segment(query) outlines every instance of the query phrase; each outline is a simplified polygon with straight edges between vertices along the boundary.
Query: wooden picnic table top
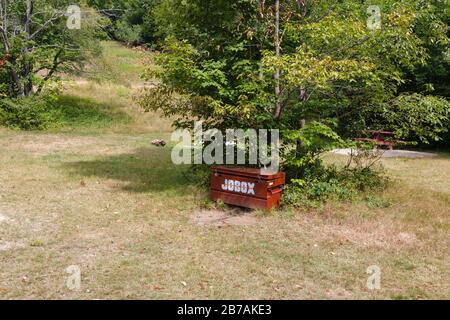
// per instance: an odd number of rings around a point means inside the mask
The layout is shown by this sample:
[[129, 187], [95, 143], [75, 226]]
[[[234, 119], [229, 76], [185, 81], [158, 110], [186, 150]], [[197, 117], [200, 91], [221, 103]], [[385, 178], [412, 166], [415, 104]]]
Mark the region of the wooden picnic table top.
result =
[[370, 134], [379, 134], [383, 135], [392, 136], [394, 135], [394, 132], [386, 131], [369, 130], [366, 130], [368, 131], [364, 131]]
[[376, 144], [380, 146], [388, 146], [392, 151], [394, 147], [398, 145], [399, 141], [392, 139], [395, 135], [393, 132], [387, 131], [369, 130], [367, 130], [363, 132], [372, 136], [371, 138], [359, 138], [355, 139], [356, 141], [371, 142]]

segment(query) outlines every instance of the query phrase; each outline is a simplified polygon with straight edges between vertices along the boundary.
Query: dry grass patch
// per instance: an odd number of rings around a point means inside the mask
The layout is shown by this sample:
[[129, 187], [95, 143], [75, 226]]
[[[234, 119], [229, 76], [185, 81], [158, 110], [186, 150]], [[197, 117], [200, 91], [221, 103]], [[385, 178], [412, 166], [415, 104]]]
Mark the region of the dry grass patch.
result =
[[[445, 155], [435, 159], [442, 170], [430, 170], [433, 160], [419, 159], [404, 161], [391, 159], [386, 162], [387, 171], [396, 173], [391, 188], [373, 196], [386, 200], [387, 206], [371, 206], [367, 203], [330, 203], [320, 209], [309, 211], [281, 211], [254, 217], [198, 209], [206, 194], [186, 179], [182, 168], [171, 165], [170, 150], [149, 146], [156, 134], [84, 133], [63, 133], [39, 134], [0, 130], [0, 149], [8, 151], [0, 154], [0, 211], [7, 219], [0, 223], [0, 285], [2, 298], [49, 298], [53, 299], [132, 298], [248, 298], [263, 299], [304, 298], [343, 299], [374, 298], [448, 298], [450, 278], [448, 265], [450, 193], [440, 181], [450, 161]], [[82, 291], [70, 291], [65, 287], [66, 267], [77, 264], [82, 269]], [[372, 291], [366, 288], [366, 268], [373, 264], [382, 269], [382, 291]]]
[[221, 227], [234, 226], [251, 226], [255, 225], [259, 223], [259, 219], [255, 217], [255, 215], [247, 212], [241, 211], [233, 214], [229, 212], [227, 212], [216, 210], [200, 210], [202, 211], [195, 212], [191, 219], [194, 224], [204, 227], [205, 226]]
[[[9, 131], [0, 134], [0, 147], [9, 151], [0, 155], [3, 166], [0, 172], [0, 211], [9, 219], [1, 223], [0, 236], [2, 270], [0, 274], [1, 298], [79, 298], [231, 298], [322, 298], [326, 299], [387, 298], [448, 298], [449, 271], [448, 266], [448, 218], [449, 194], [444, 191], [435, 192], [436, 186], [428, 188], [409, 183], [409, 174], [417, 175], [417, 171], [405, 171], [396, 184], [378, 197], [388, 197], [391, 205], [374, 209], [363, 203], [331, 203], [320, 209], [308, 212], [277, 212], [259, 217], [231, 215], [217, 211], [198, 210], [205, 195], [183, 176], [183, 169], [171, 165], [169, 150], [148, 146], [153, 135], [102, 134], [73, 136], [74, 142], [80, 139], [83, 143], [67, 143], [58, 150], [43, 147], [50, 141], [65, 141], [67, 134], [36, 135], [37, 151], [30, 153], [26, 134]], [[82, 269], [82, 290], [73, 292], [65, 287], [66, 267], [77, 264]], [[382, 270], [382, 291], [371, 291], [366, 288], [366, 268], [377, 264]], [[82, 151], [87, 140], [90, 145], [89, 150]], [[439, 158], [446, 166], [448, 160]], [[103, 152], [106, 147], [111, 149], [109, 153]]]
[[[289, 209], [262, 214], [243, 214], [199, 209], [207, 196], [185, 174], [185, 168], [172, 165], [169, 148], [153, 148], [149, 143], [155, 138], [170, 138], [169, 123], [155, 115], [142, 113], [132, 102], [133, 85], [122, 85], [114, 82], [94, 83], [87, 81], [68, 85], [65, 94], [89, 109], [89, 101], [95, 101], [98, 114], [107, 115], [105, 126], [79, 126], [47, 133], [24, 133], [0, 128], [0, 220], [0, 298], [9, 299], [250, 299], [397, 299], [450, 298], [450, 280], [449, 261], [450, 156], [441, 153], [436, 159], [388, 159], [382, 160], [393, 179], [392, 186], [357, 203], [329, 203], [318, 209], [293, 211]], [[367, 267], [378, 265], [382, 271], [382, 290], [371, 291], [366, 287]], [[81, 291], [70, 291], [65, 284], [68, 276], [66, 267], [78, 265], [82, 271]], [[130, 53], [114, 46], [112, 56], [120, 55], [124, 63], [130, 61]], [[330, 156], [327, 161], [344, 162], [346, 157]], [[132, 120], [127, 122], [121, 121], [123, 115]]]

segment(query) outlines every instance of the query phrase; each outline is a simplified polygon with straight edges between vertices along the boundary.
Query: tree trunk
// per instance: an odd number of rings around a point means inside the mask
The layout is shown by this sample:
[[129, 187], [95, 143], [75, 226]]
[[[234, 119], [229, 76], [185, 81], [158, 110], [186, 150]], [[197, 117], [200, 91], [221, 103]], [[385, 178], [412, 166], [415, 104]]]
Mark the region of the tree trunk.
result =
[[[302, 86], [299, 90], [299, 98], [298, 96], [299, 101], [303, 102], [307, 101], [307, 93], [305, 88], [303, 87]], [[304, 143], [300, 140], [298, 140], [297, 143], [296, 149], [296, 153], [297, 157], [300, 157], [301, 155], [301, 148], [303, 144]], [[299, 129], [301, 130], [305, 128], [306, 124], [306, 119], [300, 119], [299, 124]]]
[[[28, 46], [28, 41], [31, 36], [31, 22], [33, 10], [33, 0], [26, 0], [26, 14], [24, 24], [25, 33], [27, 34], [27, 40], [23, 48], [23, 52], [25, 59], [27, 56], [29, 51]], [[25, 62], [23, 69], [22, 76], [26, 80], [23, 87], [23, 96], [29, 96], [32, 92], [33, 88], [33, 84], [31, 78], [31, 73], [33, 68], [30, 62]]]
[[17, 73], [13, 68], [9, 68], [8, 73], [9, 81], [9, 89], [10, 95], [15, 97], [19, 96], [23, 94], [23, 91], [19, 75]]
[[[275, 44], [276, 58], [280, 58], [281, 54], [280, 31], [280, 0], [276, 0], [275, 5]], [[275, 107], [275, 119], [280, 120], [282, 108], [281, 103], [281, 88], [280, 81], [281, 73], [279, 68], [277, 68], [275, 74], [275, 100], [276, 98]]]
[[[0, 39], [3, 45], [4, 64], [6, 64], [7, 60], [10, 59], [10, 45], [8, 37], [8, 16], [6, 10], [6, 4], [3, 2], [2, 7], [4, 11], [1, 15], [2, 19], [0, 22]], [[7, 72], [8, 76], [9, 94], [11, 96], [15, 96], [23, 94], [19, 75], [13, 67], [9, 67]], [[14, 60], [8, 61], [14, 66]]]
[[[296, 150], [296, 156], [298, 159], [301, 155], [301, 148], [303, 144], [304, 143], [300, 140], [297, 141]], [[304, 129], [306, 125], [306, 121], [305, 119], [301, 119], [299, 123], [299, 129], [302, 130]]]
[[63, 53], [63, 49], [60, 49], [56, 54], [53, 59], [53, 64], [51, 68], [46, 75], [36, 91], [37, 94], [40, 94], [43, 88], [45, 83], [51, 78], [56, 71], [59, 65], [59, 58], [62, 53]]

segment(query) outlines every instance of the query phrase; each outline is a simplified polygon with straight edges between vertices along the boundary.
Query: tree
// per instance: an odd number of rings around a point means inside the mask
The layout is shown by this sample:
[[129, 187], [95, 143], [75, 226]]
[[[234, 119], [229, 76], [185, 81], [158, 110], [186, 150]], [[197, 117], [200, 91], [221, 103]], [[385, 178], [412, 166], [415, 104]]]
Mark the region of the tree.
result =
[[450, 129], [450, 102], [446, 99], [433, 96], [426, 96], [416, 93], [411, 94], [402, 94], [381, 107], [378, 111], [378, 116], [373, 118], [373, 124], [377, 129], [392, 130], [399, 139], [425, 144], [435, 144], [443, 139]]
[[[278, 60], [281, 56], [281, 50], [280, 27], [280, 1], [276, 0], [275, 3], [275, 37], [274, 35], [275, 40], [274, 44], [275, 48], [275, 55]], [[282, 108], [281, 103], [281, 94], [280, 79], [281, 75], [279, 66], [275, 71], [275, 119], [280, 120]]]
[[[163, 0], [154, 11], [160, 35], [166, 38], [162, 53], [156, 57], [157, 68], [150, 67], [147, 76], [161, 78], [161, 84], [145, 92], [140, 103], [147, 109], [159, 109], [169, 116], [176, 116], [175, 126], [188, 127], [193, 118], [204, 120], [204, 125], [224, 130], [228, 128], [278, 128], [282, 130], [286, 148], [296, 146], [301, 149], [299, 142], [316, 131], [317, 138], [310, 138], [314, 156], [321, 153], [314, 148], [319, 144], [321, 151], [334, 147], [341, 137], [351, 138], [373, 125], [374, 112], [382, 107], [392, 107], [401, 87], [409, 82], [408, 74], [415, 73], [422, 67], [432, 64], [430, 50], [423, 39], [439, 39], [441, 51], [448, 40], [438, 7], [433, 0], [416, 1], [412, 0], [398, 1], [386, 0], [381, 3], [382, 25], [379, 29], [367, 28], [369, 2], [346, 0], [339, 1], [325, 0], [276, 1], [272, 0], [202, 1]], [[292, 152], [288, 157], [303, 157], [306, 152]], [[289, 163], [308, 163], [295, 158]], [[381, 122], [388, 126], [389, 122], [385, 119]]]
[[450, 22], [450, 7], [447, 1], [429, 1], [421, 4], [421, 10], [418, 14], [417, 20], [414, 29], [421, 40], [429, 55], [427, 63], [407, 72], [407, 77], [408, 81], [400, 87], [399, 91], [404, 92], [419, 92], [425, 94], [429, 94], [450, 98], [450, 88], [447, 81], [450, 77], [450, 59], [449, 42], [450, 30], [448, 26]]
[[157, 39], [156, 34], [156, 27], [153, 15], [153, 9], [160, 0], [87, 0], [87, 3], [92, 7], [98, 10], [102, 15], [111, 21], [105, 28], [110, 37], [129, 45], [149, 44], [150, 45], [155, 43]]
[[11, 97], [23, 97], [30, 96], [34, 91], [40, 92], [46, 83], [54, 77], [58, 71], [70, 71], [80, 67], [83, 62], [100, 50], [96, 37], [101, 22], [96, 14], [84, 6], [82, 25], [81, 29], [72, 30], [67, 27], [67, 19], [66, 14], [71, 1], [43, 0], [24, 0], [18, 1], [0, 0], [0, 54], [6, 62], [0, 72], [0, 83], [3, 83], [7, 95]]
[[[160, 97], [159, 101], [171, 104], [163, 107], [169, 114], [176, 114], [180, 116], [176, 124], [182, 126], [190, 125], [188, 119], [195, 116], [205, 121], [205, 125], [211, 125], [221, 129], [237, 126], [257, 128], [275, 126], [275, 105], [273, 79], [275, 72], [268, 76], [267, 71], [260, 68], [263, 49], [274, 50], [275, 2], [250, 0], [238, 1], [198, 1], [165, 0], [155, 8], [155, 17], [159, 36], [167, 39], [162, 45], [163, 53], [157, 57], [157, 63], [164, 68], [149, 70], [149, 76], [163, 78], [163, 83], [157, 88], [147, 91], [142, 103], [151, 109], [155, 105], [154, 100]], [[280, 20], [284, 20], [290, 7], [298, 7], [297, 1], [284, 1], [283, 10], [280, 14]], [[173, 90], [182, 94], [178, 103], [166, 98]]]

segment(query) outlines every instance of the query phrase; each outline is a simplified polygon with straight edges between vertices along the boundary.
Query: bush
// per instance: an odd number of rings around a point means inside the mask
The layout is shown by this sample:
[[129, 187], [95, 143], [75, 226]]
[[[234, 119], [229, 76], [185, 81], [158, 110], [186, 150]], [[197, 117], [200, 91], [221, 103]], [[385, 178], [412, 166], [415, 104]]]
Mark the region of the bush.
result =
[[28, 130], [43, 130], [47, 129], [52, 125], [54, 118], [54, 112], [48, 106], [51, 101], [47, 98], [33, 98], [11, 99], [4, 99], [0, 100], [0, 124], [13, 128]]
[[365, 192], [377, 190], [385, 187], [388, 181], [381, 170], [373, 168], [355, 169], [351, 169], [347, 168], [339, 169], [334, 166], [322, 167], [322, 171], [315, 176], [311, 174], [305, 179], [293, 179], [286, 189], [283, 198], [283, 204], [293, 206], [315, 206], [320, 203], [330, 200], [351, 201], [355, 200], [361, 192]]
[[43, 130], [57, 128], [86, 128], [90, 127], [101, 128], [120, 123], [128, 123], [132, 120], [129, 115], [122, 111], [114, 104], [103, 104], [95, 101], [74, 96], [48, 94], [43, 96], [18, 99], [4, 99], [0, 100], [0, 125], [23, 130]]
[[283, 200], [285, 205], [300, 206], [314, 206], [332, 199], [345, 201], [357, 199], [359, 194], [378, 190], [383, 188], [387, 185], [388, 181], [379, 162], [381, 158], [381, 154], [370, 149], [365, 149], [366, 145], [348, 143], [349, 146], [359, 150], [357, 153], [351, 155], [346, 166], [339, 168], [334, 165], [326, 166], [318, 155], [314, 156], [303, 156], [303, 160], [307, 159], [310, 161], [300, 161], [301, 165], [297, 170], [302, 172], [301, 179], [291, 177], [288, 182]]
[[388, 129], [395, 132], [397, 138], [418, 144], [432, 144], [443, 140], [450, 127], [450, 103], [447, 99], [431, 96], [424, 96], [420, 94], [411, 94], [409, 95], [402, 95], [393, 100], [392, 102], [384, 107], [381, 113], [383, 123], [377, 127], [381, 129]]
[[142, 42], [141, 33], [142, 33], [142, 29], [141, 25], [130, 25], [127, 21], [123, 20], [121, 20], [117, 22], [115, 34], [118, 40], [127, 44], [128, 45], [136, 45]]

